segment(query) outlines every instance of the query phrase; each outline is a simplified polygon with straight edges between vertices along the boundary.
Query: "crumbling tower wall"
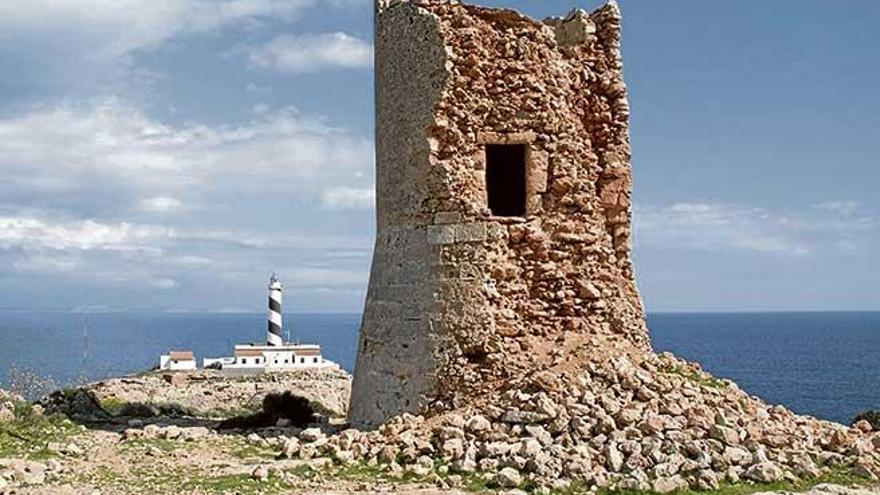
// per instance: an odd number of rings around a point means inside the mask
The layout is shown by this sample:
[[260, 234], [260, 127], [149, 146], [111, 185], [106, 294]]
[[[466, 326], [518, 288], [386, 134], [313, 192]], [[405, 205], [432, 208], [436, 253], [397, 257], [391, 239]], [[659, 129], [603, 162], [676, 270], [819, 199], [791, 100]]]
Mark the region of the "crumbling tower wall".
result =
[[651, 349], [630, 259], [631, 175], [627, 101], [620, 54], [620, 15], [614, 2], [590, 14], [578, 10], [563, 18], [535, 21], [508, 10], [490, 9], [437, 0], [417, 2], [379, 2], [376, 14], [377, 239], [361, 332], [349, 420], [357, 426], [374, 426], [402, 412], [433, 412], [488, 403], [496, 393], [596, 357]]

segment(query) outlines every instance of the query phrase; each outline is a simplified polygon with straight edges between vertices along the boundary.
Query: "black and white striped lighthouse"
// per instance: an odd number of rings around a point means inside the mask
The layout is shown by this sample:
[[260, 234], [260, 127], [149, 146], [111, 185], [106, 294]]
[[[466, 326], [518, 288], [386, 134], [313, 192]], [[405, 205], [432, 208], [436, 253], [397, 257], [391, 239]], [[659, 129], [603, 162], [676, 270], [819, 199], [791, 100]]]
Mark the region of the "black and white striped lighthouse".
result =
[[284, 344], [283, 333], [282, 308], [282, 298], [283, 286], [273, 272], [269, 286], [269, 302], [268, 321], [267, 344], [270, 346], [281, 346]]

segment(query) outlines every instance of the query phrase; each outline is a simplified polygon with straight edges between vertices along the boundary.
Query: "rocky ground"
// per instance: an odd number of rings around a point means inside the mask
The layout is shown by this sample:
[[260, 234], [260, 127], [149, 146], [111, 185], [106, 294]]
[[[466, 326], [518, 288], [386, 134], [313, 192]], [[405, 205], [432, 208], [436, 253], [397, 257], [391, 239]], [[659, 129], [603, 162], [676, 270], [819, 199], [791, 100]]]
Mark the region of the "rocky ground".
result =
[[77, 390], [60, 391], [40, 402], [46, 409], [81, 416], [94, 415], [98, 421], [108, 413], [132, 412], [136, 408], [142, 415], [151, 409], [157, 414], [177, 412], [181, 415], [206, 418], [222, 418], [258, 410], [263, 399], [268, 393], [279, 393], [291, 390], [317, 404], [330, 415], [343, 416], [347, 410], [352, 377], [341, 369], [320, 369], [234, 377], [228, 376], [217, 370], [201, 370], [189, 372], [149, 372], [137, 375], [109, 379], [91, 384], [86, 388], [97, 401], [97, 405], [83, 397], [75, 398]]
[[[865, 424], [850, 428], [803, 418], [744, 396], [732, 383], [714, 378], [671, 356], [660, 356], [650, 363], [615, 361], [588, 371], [591, 381], [576, 385], [540, 375], [479, 414], [460, 411], [428, 419], [406, 415], [371, 433], [348, 429], [338, 418], [322, 417], [308, 428], [274, 427], [251, 430], [218, 431], [213, 418], [157, 416], [138, 418], [124, 416], [76, 422], [5, 393], [0, 396], [0, 494], [224, 494], [353, 493], [456, 494], [477, 492], [519, 494], [530, 492], [556, 494], [611, 492], [617, 489], [662, 492], [713, 489], [732, 495], [769, 491], [809, 491], [816, 495], [863, 495], [880, 492], [874, 489], [876, 450], [880, 437]], [[94, 389], [119, 391], [113, 397], [126, 397], [122, 379], [106, 382]], [[748, 417], [766, 417], [760, 425], [747, 422]], [[566, 389], [564, 402], [552, 391]], [[179, 387], [160, 377], [164, 387]], [[826, 438], [825, 429], [835, 432]]]

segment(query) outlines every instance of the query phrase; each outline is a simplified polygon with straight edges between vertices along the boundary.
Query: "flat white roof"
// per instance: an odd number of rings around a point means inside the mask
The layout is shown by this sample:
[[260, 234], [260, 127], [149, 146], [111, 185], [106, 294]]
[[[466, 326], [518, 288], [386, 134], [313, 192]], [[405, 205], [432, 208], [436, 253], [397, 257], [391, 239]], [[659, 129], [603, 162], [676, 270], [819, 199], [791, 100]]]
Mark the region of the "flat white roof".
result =
[[251, 349], [264, 351], [297, 350], [313, 350], [320, 349], [320, 345], [310, 344], [306, 345], [287, 343], [280, 346], [272, 346], [265, 344], [239, 344], [235, 346], [235, 349]]
[[251, 344], [239, 344], [235, 346], [235, 351], [247, 351], [270, 352], [311, 352], [309, 353], [321, 352], [321, 346], [312, 344], [308, 345], [291, 344], [279, 345]]

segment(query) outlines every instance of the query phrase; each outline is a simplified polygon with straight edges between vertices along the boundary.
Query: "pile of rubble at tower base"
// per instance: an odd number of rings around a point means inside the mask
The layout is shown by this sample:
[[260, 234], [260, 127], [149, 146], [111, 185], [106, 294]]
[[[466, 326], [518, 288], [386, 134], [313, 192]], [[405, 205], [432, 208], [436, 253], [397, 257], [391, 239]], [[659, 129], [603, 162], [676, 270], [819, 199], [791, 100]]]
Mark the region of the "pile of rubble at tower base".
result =
[[795, 414], [781, 406], [771, 406], [742, 392], [733, 382], [713, 378], [698, 367], [667, 354], [645, 353], [641, 356], [619, 357], [589, 364], [576, 371], [539, 373], [521, 388], [502, 393], [478, 410], [461, 410], [428, 417], [403, 415], [368, 433], [350, 429], [328, 436], [308, 431], [284, 444], [284, 456], [304, 458], [328, 454], [343, 463], [356, 462], [384, 465], [390, 473], [437, 476], [438, 483], [460, 480], [463, 476], [480, 475], [499, 488], [536, 487], [539, 491], [574, 484], [587, 487], [651, 490], [664, 493], [687, 487], [710, 490], [728, 482], [769, 482], [821, 477], [826, 472], [843, 470], [875, 480], [880, 458], [880, 432], [873, 432], [866, 421], [851, 428]]

